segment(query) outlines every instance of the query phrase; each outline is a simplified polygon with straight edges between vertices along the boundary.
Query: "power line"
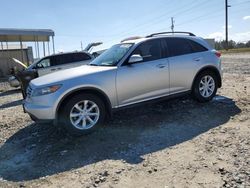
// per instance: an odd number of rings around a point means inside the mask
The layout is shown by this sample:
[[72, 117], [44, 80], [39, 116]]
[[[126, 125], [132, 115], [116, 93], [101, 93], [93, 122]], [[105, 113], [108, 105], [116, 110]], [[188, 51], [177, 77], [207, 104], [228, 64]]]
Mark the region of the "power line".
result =
[[[168, 11], [168, 12], [153, 18], [154, 19], [151, 19], [144, 23], [134, 27], [132, 30], [128, 30], [125, 32], [123, 32], [116, 36], [123, 36], [132, 32], [138, 31], [140, 27], [141, 28], [149, 25], [151, 26], [162, 22], [163, 19], [166, 20], [166, 16], [169, 15], [173, 14], [171, 13], [177, 11], [175, 9], [171, 11]], [[194, 2], [198, 2], [195, 0], [190, 3], [188, 3], [181, 7], [185, 10], [186, 6], [191, 5], [193, 5]], [[199, 2], [198, 4], [200, 4]]]

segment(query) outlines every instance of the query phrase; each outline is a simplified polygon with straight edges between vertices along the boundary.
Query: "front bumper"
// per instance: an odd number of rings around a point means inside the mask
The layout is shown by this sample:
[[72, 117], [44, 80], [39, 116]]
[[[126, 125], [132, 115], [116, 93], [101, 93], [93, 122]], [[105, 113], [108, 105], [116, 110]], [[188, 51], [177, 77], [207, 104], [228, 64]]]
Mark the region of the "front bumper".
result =
[[30, 116], [32, 120], [41, 122], [46, 121], [44, 122], [52, 121], [56, 119], [56, 98], [58, 98], [59, 97], [54, 94], [48, 94], [50, 95], [46, 95], [35, 97], [31, 97], [27, 96], [23, 103], [24, 112], [28, 113]]
[[35, 119], [40, 119], [40, 120], [44, 119], [49, 120], [47, 119], [51, 120], [54, 120], [55, 119], [55, 115], [54, 117], [53, 112], [54, 114], [53, 109], [54, 108], [47, 106], [33, 105], [35, 104], [25, 102], [23, 105], [24, 109], [24, 111], [33, 116], [37, 118]]

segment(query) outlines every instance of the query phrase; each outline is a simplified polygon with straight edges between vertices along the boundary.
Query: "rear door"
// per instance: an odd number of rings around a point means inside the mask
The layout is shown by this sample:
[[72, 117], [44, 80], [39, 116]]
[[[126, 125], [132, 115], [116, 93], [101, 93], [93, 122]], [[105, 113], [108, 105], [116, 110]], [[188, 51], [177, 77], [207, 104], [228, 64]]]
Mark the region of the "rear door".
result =
[[155, 39], [153, 40], [147, 41], [139, 45], [130, 56], [135, 55], [139, 55], [143, 57], [143, 61], [132, 64], [126, 64], [126, 61], [122, 66], [118, 68], [117, 73], [116, 85], [117, 89], [118, 100], [119, 106], [123, 106], [155, 98], [162, 96], [168, 95], [169, 91], [169, 78], [168, 59], [164, 57], [162, 47], [162, 43], [160, 39]]
[[170, 79], [170, 94], [172, 94], [186, 91], [190, 90], [192, 85], [193, 79], [194, 78], [198, 63], [203, 60], [203, 56], [199, 53], [195, 53], [194, 49], [193, 48], [188, 39], [183, 38], [173, 37], [174, 38], [168, 37], [170, 38], [165, 38], [165, 41], [167, 45], [169, 61]]

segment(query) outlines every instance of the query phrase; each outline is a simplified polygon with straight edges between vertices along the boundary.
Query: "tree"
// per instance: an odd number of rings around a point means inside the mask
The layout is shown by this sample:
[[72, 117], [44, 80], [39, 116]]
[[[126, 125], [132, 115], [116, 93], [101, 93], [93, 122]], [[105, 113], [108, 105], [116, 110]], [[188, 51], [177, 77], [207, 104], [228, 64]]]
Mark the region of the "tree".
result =
[[[236, 43], [235, 41], [231, 40], [229, 41], [228, 42], [228, 47], [229, 49], [238, 48], [250, 48], [250, 41], [249, 41], [245, 43], [240, 42]], [[221, 50], [226, 48], [226, 41], [224, 40], [220, 41], [216, 41], [215, 44], [215, 49], [217, 50]]]
[[249, 48], [250, 46], [250, 40], [244, 45]]

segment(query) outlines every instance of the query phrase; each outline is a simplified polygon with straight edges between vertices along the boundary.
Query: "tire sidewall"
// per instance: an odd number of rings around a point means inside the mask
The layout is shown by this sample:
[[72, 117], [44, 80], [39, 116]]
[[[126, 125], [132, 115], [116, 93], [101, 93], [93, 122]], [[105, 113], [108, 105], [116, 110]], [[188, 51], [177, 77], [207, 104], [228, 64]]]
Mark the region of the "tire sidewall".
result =
[[[207, 102], [211, 101], [216, 94], [217, 93], [218, 83], [216, 76], [213, 72], [209, 71], [204, 71], [200, 73], [197, 77], [194, 84], [193, 90], [193, 94], [194, 98], [200, 102]], [[203, 97], [200, 92], [199, 89], [200, 82], [201, 80], [204, 76], [211, 76], [213, 79], [215, 83], [215, 87], [213, 92], [211, 96], [207, 97]]]
[[[92, 132], [97, 129], [100, 125], [102, 125], [105, 119], [105, 106], [103, 102], [100, 98], [95, 95], [91, 94], [79, 94], [74, 96], [70, 99], [70, 100], [66, 102], [65, 106], [64, 106], [61, 114], [60, 115], [60, 123], [66, 131], [72, 135], [79, 136], [88, 134]], [[84, 100], [89, 100], [94, 102], [98, 106], [100, 113], [99, 119], [98, 120], [96, 124], [92, 127], [88, 129], [84, 130], [77, 129], [77, 128], [73, 126], [69, 118], [71, 110], [75, 104]]]

